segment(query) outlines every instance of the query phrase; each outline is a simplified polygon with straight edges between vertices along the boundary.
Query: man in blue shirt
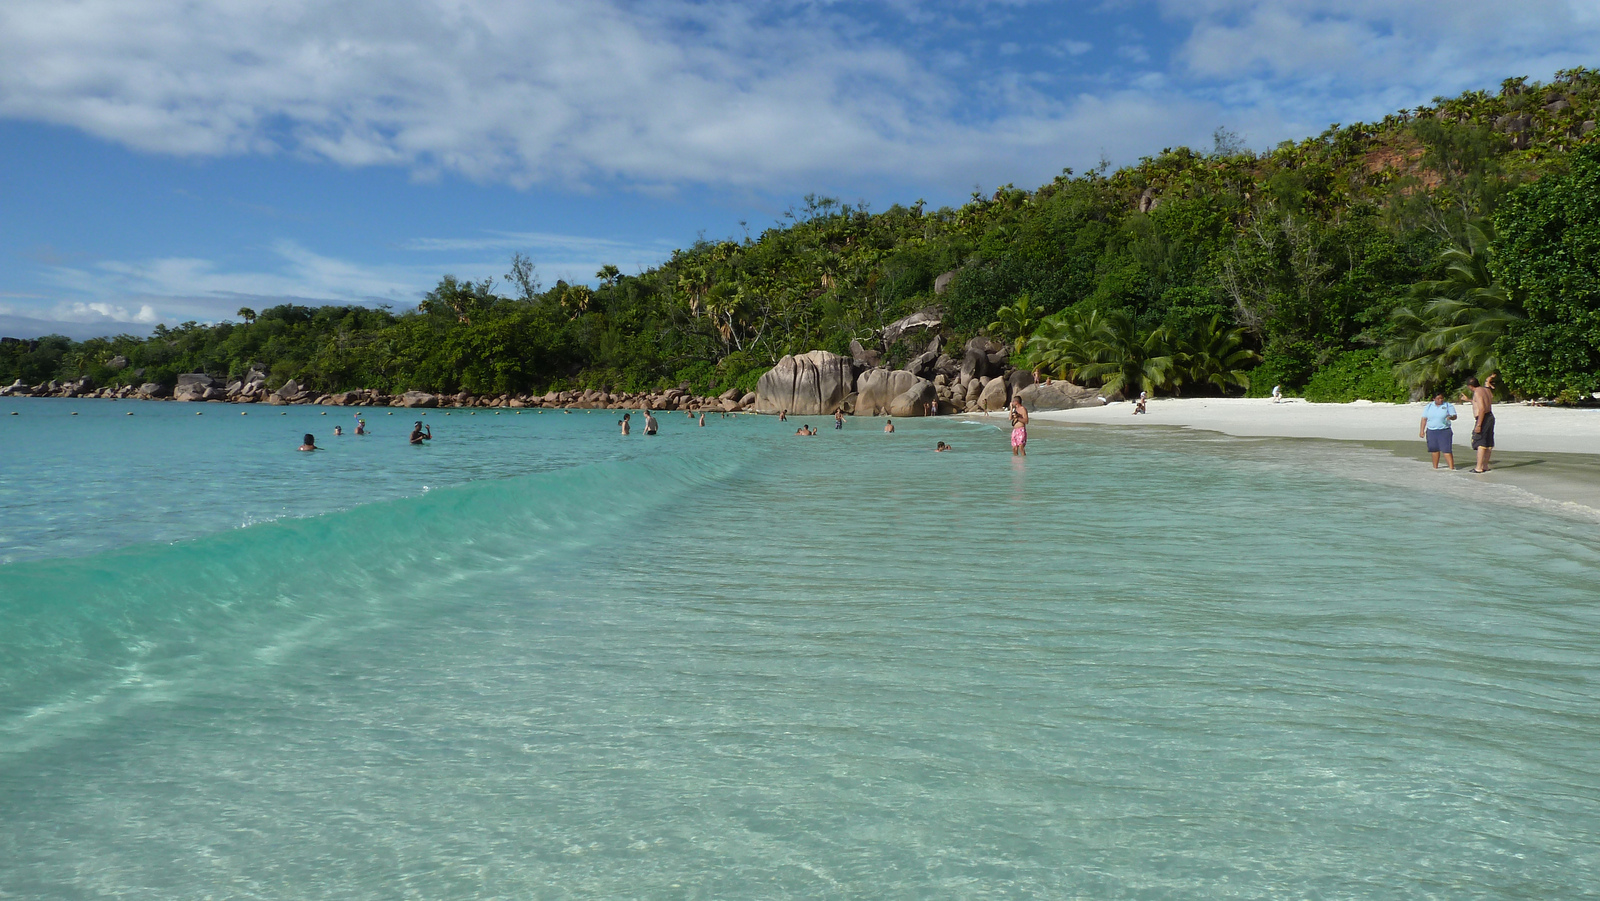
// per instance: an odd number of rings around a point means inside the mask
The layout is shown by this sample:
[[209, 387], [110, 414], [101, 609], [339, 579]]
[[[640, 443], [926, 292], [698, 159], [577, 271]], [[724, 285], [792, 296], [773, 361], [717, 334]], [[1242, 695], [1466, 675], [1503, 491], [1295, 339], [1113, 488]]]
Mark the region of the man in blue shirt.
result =
[[1444, 455], [1450, 469], [1455, 470], [1453, 455], [1453, 437], [1450, 423], [1458, 417], [1455, 407], [1446, 401], [1443, 392], [1438, 392], [1424, 410], [1419, 429], [1419, 437], [1425, 437], [1432, 458], [1433, 468], [1438, 469], [1440, 454]]

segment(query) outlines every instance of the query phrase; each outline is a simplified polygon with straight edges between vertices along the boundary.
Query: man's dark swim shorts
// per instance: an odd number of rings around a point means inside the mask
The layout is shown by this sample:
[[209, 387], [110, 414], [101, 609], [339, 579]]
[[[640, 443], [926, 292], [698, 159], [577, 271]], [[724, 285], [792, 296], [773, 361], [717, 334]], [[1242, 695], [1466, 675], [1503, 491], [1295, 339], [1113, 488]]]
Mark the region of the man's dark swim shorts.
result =
[[1475, 450], [1481, 447], [1493, 448], [1495, 446], [1494, 433], [1495, 422], [1493, 412], [1485, 414], [1478, 424], [1480, 428], [1473, 431], [1472, 436], [1472, 448]]

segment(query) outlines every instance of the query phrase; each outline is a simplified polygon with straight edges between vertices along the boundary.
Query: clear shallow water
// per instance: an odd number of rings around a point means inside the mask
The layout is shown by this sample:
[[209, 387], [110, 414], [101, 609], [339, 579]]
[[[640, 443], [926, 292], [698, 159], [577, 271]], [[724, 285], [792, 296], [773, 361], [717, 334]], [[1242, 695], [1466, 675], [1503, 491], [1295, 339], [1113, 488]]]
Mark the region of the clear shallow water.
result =
[[[614, 439], [611, 414], [447, 420], [434, 413], [436, 446], [352, 467], [353, 451], [309, 456], [264, 441], [214, 453], [188, 422], [136, 416], [153, 447], [184, 441], [200, 455], [291, 474], [287, 507], [332, 511], [243, 527], [212, 509], [257, 490], [220, 481], [195, 515], [167, 514], [197, 537], [177, 543], [135, 543], [114, 529], [58, 558], [42, 552], [0, 568], [0, 897], [675, 898], [863, 897], [1210, 898], [1538, 898], [1591, 896], [1600, 864], [1599, 551], [1592, 525], [1435, 493], [1406, 461], [1278, 443], [1067, 428], [1040, 436], [1026, 462], [1011, 461], [1002, 432], [984, 424], [910, 423], [886, 437], [870, 419], [802, 442], [770, 419], [711, 420], [703, 431], [668, 416], [656, 441]], [[66, 490], [58, 518], [125, 501], [113, 494], [74, 508]], [[379, 469], [365, 495], [334, 477]], [[1485, 537], [1472, 560], [1461, 539]]]

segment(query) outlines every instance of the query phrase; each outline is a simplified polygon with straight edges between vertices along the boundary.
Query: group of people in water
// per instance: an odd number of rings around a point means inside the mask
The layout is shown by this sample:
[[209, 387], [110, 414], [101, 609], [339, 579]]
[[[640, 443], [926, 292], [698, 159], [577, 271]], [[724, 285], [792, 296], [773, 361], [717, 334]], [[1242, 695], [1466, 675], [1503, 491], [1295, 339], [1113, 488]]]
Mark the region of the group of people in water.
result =
[[[420, 445], [432, 439], [431, 428], [419, 420], [415, 422], [408, 440], [411, 445]], [[321, 449], [316, 445], [314, 433], [305, 433], [303, 437], [303, 444], [296, 450], [303, 451], [315, 451]], [[353, 431], [354, 436], [365, 436], [369, 434], [366, 427], [366, 420], [356, 413], [356, 425]], [[344, 433], [342, 426], [335, 426], [332, 433], [336, 437], [342, 437]]]
[[[1026, 456], [1026, 448], [1028, 433], [1029, 415], [1025, 405], [1018, 399], [1013, 399], [1008, 408], [1011, 431], [1011, 444], [1013, 456]], [[813, 436], [819, 433], [816, 428], [802, 423], [793, 434], [798, 437], [803, 436]], [[834, 426], [836, 430], [842, 429], [845, 421], [842, 410], [836, 410], [834, 417]], [[896, 429], [892, 417], [885, 420], [884, 433], [894, 433]], [[945, 442], [939, 441], [934, 452], [953, 451], [953, 447]], [[779, 412], [778, 420], [785, 423], [788, 419], [787, 409]]]

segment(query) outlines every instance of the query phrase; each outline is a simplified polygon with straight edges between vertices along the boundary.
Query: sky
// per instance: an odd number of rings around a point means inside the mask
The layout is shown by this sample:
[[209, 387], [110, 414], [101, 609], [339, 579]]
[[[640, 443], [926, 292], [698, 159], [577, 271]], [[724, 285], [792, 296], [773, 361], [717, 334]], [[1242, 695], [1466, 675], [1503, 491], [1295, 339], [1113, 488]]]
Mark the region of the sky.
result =
[[1494, 89], [1509, 75], [1546, 80], [1563, 67], [1600, 66], [1598, 0], [1254, 0], [1103, 0], [1087, 3], [1022, 0], [738, 0], [197, 0], [9, 0], [0, 7], [0, 335], [146, 335], [155, 324], [237, 319], [237, 310], [285, 303], [414, 306], [442, 275], [502, 279], [514, 252], [531, 256], [543, 281], [591, 282], [604, 263], [638, 273], [697, 240], [759, 235], [811, 192], [882, 210], [894, 204], [960, 205], [975, 190], [1041, 185], [1069, 167], [1082, 173], [1105, 159], [1115, 167], [1181, 144], [1209, 150], [1220, 126], [1257, 150], [1472, 89]]

